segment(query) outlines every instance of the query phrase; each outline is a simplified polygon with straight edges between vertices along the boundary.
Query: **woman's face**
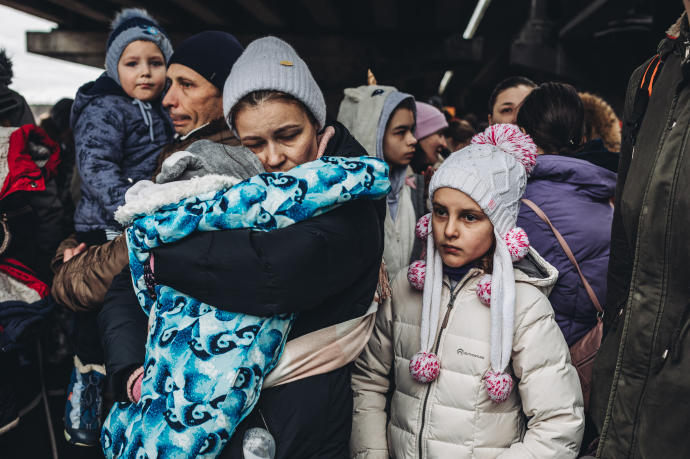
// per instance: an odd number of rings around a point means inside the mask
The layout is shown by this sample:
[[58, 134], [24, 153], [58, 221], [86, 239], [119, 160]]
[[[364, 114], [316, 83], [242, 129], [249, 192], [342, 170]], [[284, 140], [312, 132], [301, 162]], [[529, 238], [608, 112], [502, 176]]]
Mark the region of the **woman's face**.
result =
[[444, 187], [435, 191], [432, 202], [432, 230], [435, 246], [441, 256], [443, 263], [450, 267], [460, 267], [483, 257], [491, 248], [494, 242], [493, 225], [476, 202], [463, 192], [450, 188]]
[[488, 120], [490, 125], [505, 123], [511, 124], [515, 124], [519, 108], [524, 100], [531, 92], [534, 88], [524, 85], [508, 88], [499, 93], [494, 104], [492, 113], [489, 115]]
[[415, 153], [415, 147], [417, 140], [413, 134], [415, 126], [415, 122], [414, 113], [409, 108], [398, 108], [393, 113], [389, 120], [388, 125], [384, 134], [383, 145], [383, 153], [385, 161], [392, 166], [405, 166], [409, 165], [413, 158]]
[[298, 165], [317, 159], [317, 128], [310, 120], [304, 108], [294, 101], [282, 99], [274, 99], [262, 102], [255, 106], [247, 106], [241, 109], [235, 116], [234, 122], [235, 128], [242, 144], [256, 154], [267, 172], [287, 171]]

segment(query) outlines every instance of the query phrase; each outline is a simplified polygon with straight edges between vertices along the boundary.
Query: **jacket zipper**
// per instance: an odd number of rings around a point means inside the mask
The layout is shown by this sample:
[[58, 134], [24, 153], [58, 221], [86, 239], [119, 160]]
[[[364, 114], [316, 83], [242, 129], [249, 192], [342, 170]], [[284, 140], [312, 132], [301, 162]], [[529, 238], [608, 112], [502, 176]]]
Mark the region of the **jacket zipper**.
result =
[[[443, 321], [440, 328], [434, 348], [434, 354], [438, 355], [442, 334], [448, 323], [450, 313], [454, 305], [455, 299], [467, 282], [475, 276], [475, 273], [467, 277], [463, 282], [457, 285], [455, 291], [451, 291], [451, 295]], [[430, 383], [427, 388], [423, 404], [421, 423], [419, 433], [418, 447], [419, 449], [419, 458], [421, 459], [423, 455], [423, 434], [427, 404], [430, 394], [432, 384]], [[450, 287], [449, 285], [444, 283], [444, 285]]]

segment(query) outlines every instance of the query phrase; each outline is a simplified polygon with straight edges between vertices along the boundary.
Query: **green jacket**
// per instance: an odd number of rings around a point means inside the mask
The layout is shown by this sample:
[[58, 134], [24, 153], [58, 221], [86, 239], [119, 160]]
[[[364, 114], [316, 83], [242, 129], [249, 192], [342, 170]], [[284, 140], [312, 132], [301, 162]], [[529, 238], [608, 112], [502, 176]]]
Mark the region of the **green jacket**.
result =
[[[595, 361], [591, 399], [591, 416], [601, 435], [597, 455], [603, 458], [690, 458], [690, 335], [690, 268], [690, 45], [687, 21], [683, 15], [659, 46], [660, 65], [655, 74], [657, 56], [641, 66], [631, 76], [627, 94], [616, 201], [612, 232], [605, 325], [606, 335]], [[653, 74], [654, 79], [651, 97], [647, 91]]]

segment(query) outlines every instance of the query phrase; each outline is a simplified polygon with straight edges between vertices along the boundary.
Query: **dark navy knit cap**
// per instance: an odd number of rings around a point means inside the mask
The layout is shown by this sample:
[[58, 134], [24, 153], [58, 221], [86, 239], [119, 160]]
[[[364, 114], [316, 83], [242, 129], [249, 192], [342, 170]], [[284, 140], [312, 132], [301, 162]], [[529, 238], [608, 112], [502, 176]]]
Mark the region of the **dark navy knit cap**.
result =
[[177, 46], [168, 64], [177, 63], [189, 67], [201, 75], [221, 91], [234, 63], [242, 53], [244, 49], [237, 39], [231, 34], [220, 31], [205, 31], [189, 37]]

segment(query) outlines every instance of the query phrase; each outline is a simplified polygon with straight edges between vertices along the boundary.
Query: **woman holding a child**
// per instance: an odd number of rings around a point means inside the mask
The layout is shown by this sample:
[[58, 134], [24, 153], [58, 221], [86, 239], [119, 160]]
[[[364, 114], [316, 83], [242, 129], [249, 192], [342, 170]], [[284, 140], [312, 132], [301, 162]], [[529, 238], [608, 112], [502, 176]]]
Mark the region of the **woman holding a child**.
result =
[[[196, 305], [192, 315], [207, 313], [206, 305], [214, 306], [216, 318], [234, 314], [261, 318], [291, 316], [285, 347], [277, 366], [265, 377], [258, 401], [234, 431], [199, 442], [201, 450], [225, 457], [242, 457], [242, 443], [246, 430], [260, 426], [276, 438], [276, 457], [347, 457], [352, 415], [352, 397], [349, 364], [364, 346], [374, 321], [370, 307], [380, 278], [385, 209], [382, 198], [389, 189], [386, 164], [373, 158], [357, 159], [368, 154], [340, 123], [326, 123], [324, 98], [306, 65], [288, 44], [271, 36], [252, 42], [234, 65], [223, 92], [226, 119], [244, 146], [254, 153], [266, 173], [234, 186], [229, 192], [263, 180], [268, 197], [281, 191], [289, 204], [272, 211], [264, 205], [253, 227], [272, 231], [257, 231], [249, 228], [213, 231], [195, 231], [174, 243], [152, 247], [140, 277], [128, 268], [114, 280], [98, 318], [106, 349], [106, 366], [119, 401], [106, 424], [106, 429], [115, 424], [113, 413], [134, 405], [142, 407], [142, 424], [156, 407], [157, 397], [147, 393], [148, 387], [159, 392], [179, 390], [173, 364], [168, 378], [152, 381], [161, 371], [148, 371], [152, 361], [145, 356], [153, 347], [159, 352], [173, 337], [156, 327], [173, 310], [167, 310], [153, 319], [147, 343], [147, 318], [138, 301], [150, 293], [155, 298], [151, 316], [164, 309], [164, 288], [169, 288]], [[304, 167], [312, 167], [326, 194], [334, 188], [340, 196], [334, 206], [302, 215], [301, 210], [322, 204], [299, 178]], [[159, 410], [159, 418], [176, 432], [195, 427], [195, 423], [205, 417], [198, 406], [178, 418], [171, 407]], [[211, 358], [206, 353], [227, 348], [228, 339], [196, 345], [199, 369]], [[364, 180], [351, 187], [344, 177], [363, 172]], [[361, 190], [386, 184], [379, 196]], [[192, 325], [185, 343], [192, 341], [198, 332]], [[132, 276], [142, 288], [135, 293], [132, 288]], [[202, 387], [197, 381], [183, 380], [190, 387]], [[111, 439], [103, 439], [105, 449], [112, 447]], [[294, 224], [280, 226], [288, 216]], [[232, 400], [233, 392], [216, 404]], [[260, 335], [261, 327], [251, 331]]]

